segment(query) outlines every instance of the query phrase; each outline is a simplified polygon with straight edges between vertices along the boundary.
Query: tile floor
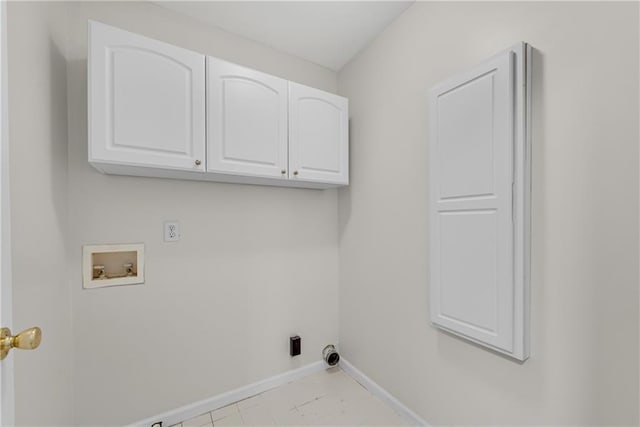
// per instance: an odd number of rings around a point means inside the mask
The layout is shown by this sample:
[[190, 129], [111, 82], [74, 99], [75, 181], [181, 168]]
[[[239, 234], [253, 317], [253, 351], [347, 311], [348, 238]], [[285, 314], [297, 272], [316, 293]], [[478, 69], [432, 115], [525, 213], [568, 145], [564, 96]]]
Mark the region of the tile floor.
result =
[[239, 402], [182, 422], [178, 427], [247, 426], [357, 426], [404, 426], [412, 424], [372, 394], [340, 369], [332, 369], [300, 379]]

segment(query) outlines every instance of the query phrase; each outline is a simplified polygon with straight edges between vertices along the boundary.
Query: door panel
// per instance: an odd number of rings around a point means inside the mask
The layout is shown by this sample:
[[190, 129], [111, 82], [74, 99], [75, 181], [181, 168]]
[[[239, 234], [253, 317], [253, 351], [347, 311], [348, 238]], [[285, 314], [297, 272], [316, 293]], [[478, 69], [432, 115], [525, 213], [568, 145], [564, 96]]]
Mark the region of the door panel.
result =
[[[12, 285], [11, 262], [11, 236], [9, 186], [9, 170], [8, 93], [7, 38], [7, 2], [2, 1], [0, 5], [0, 326], [12, 328]], [[13, 358], [6, 358], [0, 362], [0, 426], [15, 426], [14, 376]]]
[[340, 184], [348, 184], [348, 100], [342, 97], [295, 83], [289, 82], [289, 149], [290, 175], [292, 179], [335, 183]]
[[491, 72], [452, 89], [438, 96], [438, 132], [441, 167], [440, 192], [441, 198], [488, 195], [494, 195], [493, 144], [493, 131], [494, 125], [492, 109], [495, 73]]
[[439, 218], [440, 242], [440, 279], [447, 285], [442, 287], [440, 295], [440, 317], [462, 326], [466, 326], [474, 330], [478, 329], [492, 335], [496, 335], [497, 329], [496, 303], [497, 297], [497, 272], [495, 267], [497, 263], [497, 211], [492, 209], [469, 211], [452, 211], [440, 212]]
[[90, 22], [89, 61], [90, 75], [90, 161], [119, 163], [198, 171], [204, 171], [205, 137], [205, 64], [203, 55], [95, 22]]
[[287, 179], [287, 84], [286, 80], [220, 60], [209, 56], [207, 60], [208, 144], [208, 170], [212, 172], [237, 174]]
[[431, 318], [435, 324], [470, 338], [508, 352], [513, 350], [514, 307], [512, 194], [513, 172], [513, 136], [514, 64], [512, 53], [508, 52], [483, 64], [469, 72], [446, 81], [431, 91], [430, 181]]

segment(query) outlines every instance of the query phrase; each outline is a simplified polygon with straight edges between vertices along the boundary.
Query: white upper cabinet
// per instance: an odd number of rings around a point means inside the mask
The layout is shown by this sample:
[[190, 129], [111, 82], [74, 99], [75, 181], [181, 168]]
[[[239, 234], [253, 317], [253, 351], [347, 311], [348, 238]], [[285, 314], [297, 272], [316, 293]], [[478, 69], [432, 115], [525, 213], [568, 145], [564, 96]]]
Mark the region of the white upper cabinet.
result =
[[208, 154], [207, 169], [212, 172], [279, 178], [286, 179], [288, 166], [287, 149], [288, 141], [287, 118], [287, 81], [273, 76], [211, 57], [207, 57], [207, 117], [208, 135], [207, 144]]
[[203, 55], [95, 22], [89, 21], [89, 137], [89, 161], [95, 163], [122, 164], [193, 171], [205, 171], [205, 59]]
[[158, 41], [93, 21], [89, 21], [88, 86], [89, 162], [102, 173], [309, 188], [330, 188], [348, 184], [348, 101], [344, 98], [254, 70]]
[[294, 180], [317, 182], [324, 182], [347, 185], [349, 181], [349, 175], [348, 114], [348, 99], [296, 83], [289, 82], [289, 177]]
[[528, 297], [528, 218], [525, 214], [529, 205], [528, 150], [526, 130], [527, 99], [526, 47], [519, 45], [472, 69], [449, 79], [432, 89], [430, 96], [430, 141], [429, 145], [430, 209], [431, 319], [437, 326], [522, 360], [528, 357], [527, 305]]

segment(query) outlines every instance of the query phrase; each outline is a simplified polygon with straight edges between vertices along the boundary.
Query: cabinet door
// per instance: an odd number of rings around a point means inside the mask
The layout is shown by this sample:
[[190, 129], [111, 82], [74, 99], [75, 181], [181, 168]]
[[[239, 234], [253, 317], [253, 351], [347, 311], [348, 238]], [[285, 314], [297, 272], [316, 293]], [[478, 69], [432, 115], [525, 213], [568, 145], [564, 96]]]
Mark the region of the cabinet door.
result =
[[204, 171], [205, 137], [205, 59], [203, 55], [95, 22], [89, 22], [89, 162], [125, 164], [159, 168]]
[[211, 172], [268, 177], [287, 178], [287, 81], [276, 77], [211, 57], [207, 57], [207, 114], [208, 134], [207, 138], [208, 156], [207, 167]]
[[492, 59], [468, 72], [449, 79], [432, 90], [431, 96], [429, 160], [430, 176], [430, 189], [431, 319], [436, 325], [509, 354], [514, 350], [515, 299], [513, 202], [515, 77], [514, 54], [510, 51]]
[[290, 178], [296, 180], [332, 183], [345, 185], [349, 183], [348, 160], [348, 99], [296, 83], [289, 82], [289, 152]]

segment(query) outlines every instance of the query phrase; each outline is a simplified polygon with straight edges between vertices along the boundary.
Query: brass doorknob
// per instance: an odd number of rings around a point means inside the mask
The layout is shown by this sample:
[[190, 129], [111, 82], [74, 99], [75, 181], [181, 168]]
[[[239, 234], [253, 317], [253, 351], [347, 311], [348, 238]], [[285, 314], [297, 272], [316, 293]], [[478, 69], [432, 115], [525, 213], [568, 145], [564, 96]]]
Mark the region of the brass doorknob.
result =
[[27, 350], [31, 350], [36, 348], [41, 344], [42, 330], [38, 327], [32, 327], [12, 337], [10, 328], [0, 328], [0, 360], [4, 359], [12, 348], [17, 348]]

